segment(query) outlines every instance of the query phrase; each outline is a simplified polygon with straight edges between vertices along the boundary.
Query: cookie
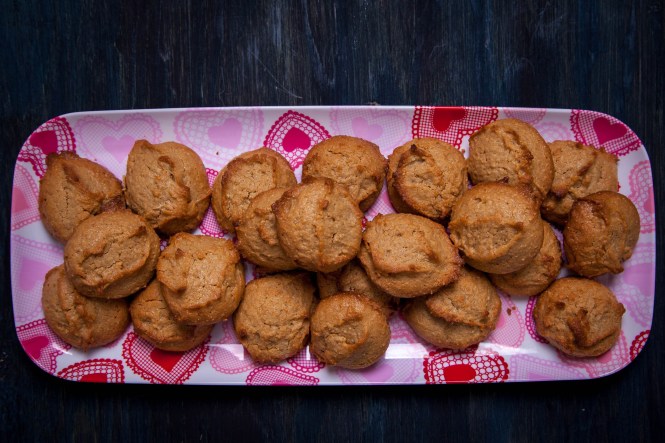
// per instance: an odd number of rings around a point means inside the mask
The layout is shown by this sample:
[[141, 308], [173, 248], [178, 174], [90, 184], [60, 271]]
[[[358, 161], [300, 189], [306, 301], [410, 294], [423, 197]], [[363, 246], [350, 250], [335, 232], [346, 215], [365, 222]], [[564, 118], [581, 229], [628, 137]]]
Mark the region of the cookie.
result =
[[320, 301], [312, 316], [311, 323], [311, 337], [310, 352], [320, 361], [328, 365], [351, 369], [360, 369], [368, 367], [375, 363], [383, 356], [389, 345], [391, 333], [386, 317], [376, 305], [362, 296], [352, 293], [340, 293]]
[[112, 212], [105, 212], [82, 221], [64, 247], [64, 263], [67, 274], [77, 291], [86, 296], [106, 298], [120, 298], [128, 296], [145, 287], [152, 278], [160, 252], [159, 238], [153, 229], [142, 217], [127, 210]]
[[369, 223], [363, 235], [362, 243], [358, 257], [368, 276], [375, 285], [394, 297], [409, 298], [432, 293], [457, 279], [463, 263], [456, 248], [451, 242], [444, 228], [440, 225], [426, 218], [410, 214], [395, 214], [383, 215], [379, 214]]
[[398, 306], [399, 300], [377, 287], [371, 280], [358, 260], [354, 259], [342, 268], [337, 281], [338, 292], [352, 292], [367, 298], [380, 306], [383, 313], [388, 317], [394, 313]]
[[547, 288], [557, 277], [560, 271], [562, 262], [562, 255], [561, 246], [551, 226], [547, 223], [543, 222], [544, 233], [542, 245], [537, 255], [523, 269], [506, 274], [490, 274], [491, 280], [498, 288], [511, 295], [516, 296], [532, 296], [538, 294]]
[[608, 191], [601, 191], [579, 199], [573, 204], [567, 224], [563, 232], [565, 250], [568, 261], [568, 268], [584, 277], [593, 277], [608, 273], [617, 274], [623, 271], [623, 262], [631, 257], [634, 248], [639, 238], [640, 230], [640, 221], [638, 212], [633, 203], [625, 196], [616, 192]]
[[459, 349], [465, 349], [486, 339], [495, 328], [501, 309], [501, 301], [496, 290], [485, 275], [478, 271], [464, 266], [457, 281], [426, 297], [421, 297], [408, 301], [402, 312], [406, 321], [419, 336], [428, 342], [440, 348]]
[[235, 233], [235, 225], [239, 223], [245, 211], [254, 197], [260, 193], [269, 189], [294, 186], [297, 182], [296, 178], [287, 160], [278, 153], [270, 149], [264, 147], [241, 154], [229, 162], [219, 173], [212, 187], [212, 207], [220, 226], [227, 232]]
[[409, 213], [413, 211], [402, 199], [395, 187], [396, 172], [402, 155], [410, 149], [413, 143], [407, 143], [394, 149], [392, 153], [388, 157], [388, 170], [386, 175], [387, 193], [394, 210], [399, 213]]
[[162, 285], [162, 294], [177, 322], [194, 325], [207, 325], [216, 323], [231, 316], [240, 302], [245, 288], [244, 268], [237, 250], [230, 240], [186, 233], [179, 233], [170, 238], [168, 245], [162, 253], [157, 264], [157, 279]]
[[320, 299], [326, 298], [340, 292], [338, 285], [339, 276], [344, 268], [341, 268], [337, 270], [329, 273], [324, 273], [318, 272], [316, 275], [316, 280], [318, 291], [318, 295]]
[[599, 191], [618, 191], [618, 183], [617, 158], [602, 148], [597, 149], [592, 146], [586, 146], [578, 142], [570, 141], [555, 141], [549, 144], [553, 159], [554, 167], [554, 178], [551, 189], [542, 204], [541, 211], [543, 218], [559, 225], [565, 224], [574, 202], [578, 199]]
[[361, 138], [339, 135], [327, 139], [317, 144], [311, 148], [303, 162], [302, 177], [304, 181], [311, 178], [328, 178], [340, 184], [345, 186], [362, 211], [366, 211], [373, 205], [381, 191], [386, 173], [386, 161], [377, 145]]
[[272, 205], [281, 198], [287, 188], [273, 188], [259, 194], [253, 198], [236, 227], [237, 245], [239, 251], [243, 257], [268, 271], [283, 271], [296, 269], [297, 265], [286, 253], [279, 242]]
[[233, 317], [234, 326], [237, 337], [256, 363], [278, 363], [296, 354], [306, 346], [310, 331], [310, 315], [314, 299], [315, 288], [306, 273], [282, 273], [255, 279], [247, 284], [244, 297]]
[[192, 230], [200, 224], [209, 205], [210, 189], [204, 165], [199, 156], [191, 149], [184, 145], [172, 141], [154, 145], [145, 140], [137, 140], [128, 156], [125, 183], [127, 204], [132, 210], [145, 218], [155, 230], [167, 235]]
[[541, 248], [543, 237], [543, 229], [538, 206], [528, 193], [517, 187], [503, 183], [487, 182], [475, 186], [464, 193], [453, 208], [449, 225], [450, 238], [459, 249], [466, 263], [484, 272], [502, 274], [513, 272], [523, 268], [531, 262]]
[[393, 187], [388, 195], [397, 195], [399, 199], [398, 207], [405, 206], [407, 210], [402, 212], [415, 213], [439, 221], [443, 221], [448, 217], [454, 203], [464, 192], [468, 186], [466, 161], [461, 152], [447, 143], [431, 138], [410, 140], [406, 145], [410, 148], [397, 151], [402, 152], [389, 184]]
[[536, 331], [552, 345], [564, 353], [575, 357], [596, 357], [608, 351], [616, 342], [621, 332], [621, 321], [625, 308], [608, 288], [597, 282], [583, 278], [568, 277], [557, 280], [537, 298], [533, 313]]
[[214, 325], [187, 325], [177, 322], [161, 293], [161, 285], [157, 280], [153, 280], [150, 284], [133, 299], [130, 305], [131, 318], [135, 333], [155, 347], [166, 351], [181, 352], [187, 351], [203, 343], [209, 337]]
[[130, 319], [127, 300], [123, 299], [111, 300], [85, 297], [76, 290], [67, 276], [63, 264], [50, 270], [45, 277], [42, 294], [42, 305], [46, 322], [56, 335], [69, 344], [84, 351], [111, 343], [123, 334], [129, 325]]
[[74, 230], [82, 221], [107, 209], [117, 209], [125, 206], [121, 182], [108, 170], [95, 162], [82, 158], [70, 151], [65, 151], [58, 154], [51, 154], [46, 158], [47, 169], [40, 181], [38, 204], [40, 217], [45, 228], [54, 238], [63, 243], [70, 238]]
[[504, 119], [492, 122], [470, 136], [469, 143], [469, 149], [468, 168], [470, 177], [473, 184], [488, 182], [506, 182], [513, 185], [526, 187], [538, 202], [542, 202], [550, 190], [554, 176], [554, 167], [551, 153], [549, 147], [537, 130], [527, 123], [516, 119]]
[[362, 212], [344, 186], [338, 184], [329, 179], [311, 179], [286, 191], [280, 199], [273, 205], [279, 241], [286, 254], [292, 258], [297, 265], [307, 270], [326, 273], [339, 269], [357, 255], [362, 235]]

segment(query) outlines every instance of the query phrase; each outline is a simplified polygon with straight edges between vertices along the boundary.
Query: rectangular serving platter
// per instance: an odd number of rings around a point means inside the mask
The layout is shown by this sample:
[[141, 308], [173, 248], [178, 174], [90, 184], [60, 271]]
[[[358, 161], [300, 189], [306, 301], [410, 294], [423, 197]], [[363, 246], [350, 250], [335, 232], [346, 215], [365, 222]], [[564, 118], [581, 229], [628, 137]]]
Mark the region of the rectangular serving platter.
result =
[[[64, 379], [86, 382], [127, 383], [250, 385], [350, 385], [474, 383], [588, 379], [609, 375], [628, 365], [644, 347], [651, 328], [655, 289], [655, 212], [650, 162], [644, 146], [632, 130], [612, 116], [596, 112], [580, 110], [488, 107], [375, 106], [367, 107], [261, 107], [173, 109], [83, 112], [59, 116], [41, 125], [27, 139], [19, 153], [14, 173], [10, 242], [13, 310], [17, 335], [27, 355], [44, 371]], [[337, 134], [357, 136], [375, 142], [386, 157], [396, 147], [416, 137], [436, 137], [467, 153], [469, 135], [493, 120], [512, 117], [532, 124], [546, 141], [575, 140], [588, 145], [601, 146], [618, 157], [620, 191], [634, 202], [641, 217], [641, 234], [638, 243], [622, 274], [597, 278], [613, 291], [626, 308], [619, 340], [609, 352], [597, 358], [569, 358], [556, 351], [535, 333], [531, 312], [536, 298], [511, 297], [500, 292], [502, 308], [496, 329], [485, 342], [463, 351], [439, 350], [418, 338], [398, 313], [390, 317], [391, 341], [384, 358], [367, 370], [347, 370], [321, 365], [306, 349], [278, 365], [259, 365], [254, 363], [237, 340], [230, 320], [216, 325], [206, 343], [190, 351], [179, 353], [159, 351], [138, 337], [130, 327], [121, 338], [104, 347], [84, 352], [65, 343], [46, 326], [40, 300], [45, 273], [63, 262], [63, 246], [50, 237], [41, 224], [37, 204], [40, 177], [44, 175], [46, 155], [67, 150], [100, 163], [122, 179], [128, 153], [135, 140], [143, 138], [155, 143], [174, 140], [189, 146], [202, 156], [211, 184], [219, 170], [236, 155], [264, 145], [286, 156], [299, 179], [303, 159], [312, 145]], [[223, 236], [210, 210], [195, 233]], [[365, 217], [370, 220], [377, 214], [394, 212], [384, 191]], [[253, 274], [252, 265], [247, 266], [248, 280]]]

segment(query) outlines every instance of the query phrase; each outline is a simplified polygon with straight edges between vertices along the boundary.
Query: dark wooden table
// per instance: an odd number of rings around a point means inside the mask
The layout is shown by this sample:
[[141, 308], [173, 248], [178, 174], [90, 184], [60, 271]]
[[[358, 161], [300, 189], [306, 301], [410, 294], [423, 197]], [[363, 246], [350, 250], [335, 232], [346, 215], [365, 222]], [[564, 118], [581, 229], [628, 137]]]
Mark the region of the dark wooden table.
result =
[[[0, 211], [1, 272], [0, 335], [0, 440], [149, 440], [218, 441], [224, 439], [405, 441], [426, 439], [487, 441], [656, 440], [665, 434], [664, 294], [657, 293], [652, 334], [642, 354], [623, 371], [603, 379], [579, 382], [461, 386], [296, 388], [194, 387], [72, 384], [44, 374], [22, 351], [13, 328], [8, 249], [10, 194], [14, 164], [19, 148], [31, 131], [49, 118], [72, 111], [113, 109], [244, 105], [421, 104], [526, 106], [592, 109], [611, 114], [634, 129], [648, 149], [653, 168], [658, 220], [664, 220], [663, 180], [665, 69], [665, 11], [663, 1], [525, 2], [418, 2], [415, 6], [399, 0], [378, 2], [310, 1], [287, 3], [276, 1], [93, 1], [1, 0], [0, 5]], [[658, 245], [657, 292], [663, 287], [663, 242]], [[662, 240], [662, 221], [656, 234]]]

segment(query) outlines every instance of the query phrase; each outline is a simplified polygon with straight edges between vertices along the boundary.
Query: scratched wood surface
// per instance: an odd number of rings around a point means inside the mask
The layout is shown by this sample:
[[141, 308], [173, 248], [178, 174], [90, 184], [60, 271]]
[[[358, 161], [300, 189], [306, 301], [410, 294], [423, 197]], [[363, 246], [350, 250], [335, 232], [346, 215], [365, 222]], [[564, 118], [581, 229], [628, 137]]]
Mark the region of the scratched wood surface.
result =
[[[665, 11], [663, 1], [498, 2], [312, 1], [92, 1], [0, 0], [0, 212], [1, 265], [0, 270], [0, 431], [3, 440], [154, 440], [166, 438], [180, 441], [263, 440], [407, 441], [428, 439], [486, 441], [638, 440], [653, 441], [665, 433], [664, 294], [657, 293], [652, 334], [644, 351], [629, 367], [610, 377], [584, 382], [466, 386], [307, 388], [252, 388], [82, 385], [62, 381], [42, 373], [21, 350], [14, 331], [10, 289], [8, 246], [10, 195], [14, 162], [20, 146], [33, 129], [49, 118], [72, 111], [111, 109], [248, 105], [419, 104], [529, 106], [591, 109], [612, 114], [634, 129], [648, 149], [653, 165], [658, 218], [664, 221], [663, 198]], [[658, 245], [657, 292], [663, 287], [663, 242]], [[656, 234], [662, 239], [662, 222]]]

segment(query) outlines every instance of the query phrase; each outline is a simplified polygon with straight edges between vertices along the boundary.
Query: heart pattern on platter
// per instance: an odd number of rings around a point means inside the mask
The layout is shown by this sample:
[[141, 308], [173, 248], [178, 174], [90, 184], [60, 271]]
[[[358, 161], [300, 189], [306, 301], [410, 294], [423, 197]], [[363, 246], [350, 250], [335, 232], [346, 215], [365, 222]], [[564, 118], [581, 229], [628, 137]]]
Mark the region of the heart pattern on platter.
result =
[[535, 323], [533, 319], [533, 311], [535, 307], [537, 296], [530, 296], [527, 302], [525, 314], [525, 325], [528, 332], [531, 338], [537, 342], [545, 344], [549, 342], [543, 337], [539, 335], [536, 331]]
[[475, 346], [461, 351], [448, 350], [432, 351], [423, 361], [423, 367], [426, 383], [431, 384], [476, 383], [504, 382], [508, 379], [510, 371], [507, 363], [503, 357], [490, 349], [480, 349]]
[[72, 347], [56, 336], [48, 326], [45, 319], [41, 319], [22, 325], [16, 328], [18, 338], [23, 348], [30, 358], [41, 368], [45, 371], [51, 374], [55, 374], [57, 366], [57, 357], [67, 352]]
[[[199, 228], [203, 234], [214, 237], [220, 238], [224, 236], [225, 232], [220, 228], [213, 210], [211, 205], [207, 210], [201, 223]], [[207, 175], [209, 184], [211, 188], [218, 174], [218, 171], [208, 168], [206, 168]]]
[[557, 352], [562, 362], [572, 367], [578, 367], [583, 369], [588, 373], [590, 377], [594, 378], [614, 372], [623, 367], [630, 362], [630, 356], [625, 336], [622, 330], [617, 342], [609, 351], [597, 357], [591, 358], [582, 358], [570, 357], [557, 350]]
[[633, 340], [630, 347], [630, 358], [632, 362], [637, 356], [643, 349], [650, 333], [650, 330], [646, 330], [639, 333]]
[[607, 274], [596, 279], [606, 286], [611, 287], [618, 300], [625, 306], [627, 313], [640, 325], [645, 327], [651, 324], [653, 309], [654, 279], [649, 277], [654, 276], [655, 245], [651, 243], [638, 243], [630, 259], [623, 263], [624, 272], [616, 275]]
[[309, 375], [300, 373], [288, 368], [280, 366], [269, 365], [259, 367], [252, 370], [247, 376], [246, 381], [246, 385], [270, 385], [274, 386], [291, 385], [317, 385], [320, 380], [316, 377]]
[[459, 149], [465, 136], [469, 136], [482, 127], [498, 118], [498, 108], [480, 107], [446, 107], [416, 106], [412, 122], [412, 134], [413, 138], [433, 137], [453, 145]]
[[86, 116], [81, 118], [73, 123], [78, 142], [78, 148], [81, 156], [97, 161], [118, 177], [122, 177], [126, 169], [126, 159], [136, 140], [144, 139], [152, 143], [158, 143], [162, 141], [163, 134], [160, 124], [152, 116], [142, 113], [128, 113], [112, 118], [107, 118], [99, 116]]
[[116, 359], [92, 359], [79, 362], [71, 365], [58, 372], [57, 376], [64, 379], [80, 382], [103, 383], [124, 383], [125, 379], [123, 363]]
[[618, 156], [623, 156], [638, 149], [641, 143], [637, 136], [624, 124], [615, 118], [608, 115], [593, 111], [575, 110], [571, 110], [570, 123], [576, 140], [587, 145], [591, 145], [597, 147], [604, 147], [606, 151], [614, 154]]
[[525, 323], [522, 315], [510, 296], [499, 290], [497, 291], [501, 299], [501, 310], [495, 330], [491, 334], [486, 341], [492, 343], [518, 348], [523, 342], [525, 337]]
[[217, 371], [224, 374], [236, 374], [246, 372], [261, 366], [255, 363], [237, 338], [233, 327], [232, 320], [228, 320], [215, 327], [221, 329], [222, 335], [221, 339], [210, 345], [209, 361], [212, 367]]
[[507, 118], [512, 118], [521, 120], [531, 125], [535, 125], [541, 121], [545, 116], [548, 110], [541, 108], [505, 108], [504, 112]]
[[588, 378], [588, 375], [578, 369], [570, 367], [562, 363], [555, 361], [542, 359], [528, 354], [517, 354], [510, 357], [510, 362], [511, 378], [515, 380], [541, 381], [554, 380], [567, 380]]
[[20, 322], [27, 322], [42, 316], [41, 305], [42, 288], [46, 274], [49, 270], [63, 262], [63, 253], [62, 246], [55, 244], [44, 243], [28, 239], [16, 234], [11, 234], [10, 239], [12, 254], [11, 276], [14, 290], [20, 297], [14, 297], [14, 315], [16, 320]]
[[546, 142], [550, 143], [557, 140], [570, 140], [574, 139], [574, 134], [568, 125], [564, 125], [558, 122], [546, 121], [542, 121], [533, 125]]
[[297, 371], [305, 373], [311, 373], [318, 372], [326, 366], [324, 362], [319, 362], [315, 357], [311, 355], [309, 351], [309, 347], [306, 347], [294, 356], [287, 359], [288, 364]]
[[301, 165], [309, 149], [316, 144], [331, 137], [330, 133], [318, 122], [312, 118], [296, 111], [287, 111], [274, 122], [264, 140], [263, 145], [278, 152], [285, 157], [294, 170]]
[[[391, 338], [389, 347], [384, 356], [376, 363], [368, 368], [361, 370], [348, 370], [341, 368], [334, 368], [342, 383], [351, 385], [360, 384], [381, 384], [404, 383], [413, 383], [420, 374], [420, 365], [418, 359], [405, 356], [399, 351], [401, 345], [417, 343], [419, 341], [404, 320], [396, 314], [390, 319], [391, 333]], [[424, 346], [422, 354], [426, 354]]]
[[39, 220], [40, 216], [38, 206], [38, 198], [39, 192], [38, 185], [32, 177], [27, 169], [17, 163], [15, 168], [14, 181], [12, 192], [11, 223], [11, 230], [13, 231]]
[[[389, 214], [395, 212], [389, 199], [386, 186], [383, 186], [381, 191], [374, 204], [368, 209], [366, 213], [366, 218], [371, 221], [376, 215], [381, 214]], [[364, 225], [363, 228], [364, 231]]]
[[405, 111], [364, 108], [335, 108], [330, 111], [331, 128], [334, 134], [345, 134], [371, 141], [379, 146], [384, 155], [389, 155], [394, 148], [408, 141], [410, 137], [411, 114]]
[[188, 380], [196, 371], [204, 360], [208, 350], [209, 337], [203, 344], [187, 352], [172, 352], [159, 350], [133, 332], [130, 331], [122, 345], [122, 356], [125, 362], [134, 373], [150, 383], [159, 384], [181, 384]]
[[655, 206], [653, 188], [653, 183], [649, 161], [641, 161], [634, 166], [630, 172], [629, 176], [630, 192], [629, 198], [635, 205], [638, 211], [640, 219], [640, 233], [649, 233], [655, 231]]
[[240, 153], [260, 147], [262, 130], [264, 125], [263, 110], [256, 108], [245, 108], [247, 109], [205, 110], [189, 110], [179, 113], [175, 118], [173, 126], [177, 141], [195, 149], [202, 158], [205, 164], [219, 169]]
[[46, 158], [49, 154], [58, 153], [65, 151], [76, 151], [76, 142], [74, 134], [68, 121], [63, 117], [57, 117], [48, 121], [40, 126], [31, 134], [22, 147], [18, 155], [18, 160], [31, 163], [34, 171], [38, 177], [42, 178], [46, 170]]

